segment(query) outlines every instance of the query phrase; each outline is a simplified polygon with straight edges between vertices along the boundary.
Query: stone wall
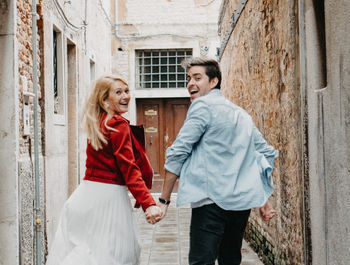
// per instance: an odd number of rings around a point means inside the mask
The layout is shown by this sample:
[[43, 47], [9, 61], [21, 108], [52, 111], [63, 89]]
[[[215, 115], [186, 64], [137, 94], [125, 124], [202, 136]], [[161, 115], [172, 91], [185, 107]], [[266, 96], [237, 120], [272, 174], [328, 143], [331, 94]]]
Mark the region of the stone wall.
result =
[[[33, 52], [32, 29], [32, 1], [28, 0], [23, 1], [17, 0], [17, 31], [16, 35], [18, 44], [18, 66], [20, 90], [19, 91], [19, 101], [20, 111], [23, 111], [23, 92], [28, 92], [33, 93], [33, 61], [32, 56]], [[20, 123], [20, 154], [23, 155], [28, 154], [29, 142], [30, 139], [33, 139], [33, 128], [32, 126], [31, 134], [27, 137], [23, 137], [23, 115], [19, 115]], [[39, 45], [40, 35], [38, 32], [37, 41], [37, 62], [38, 68], [37, 77], [39, 81], [40, 75], [40, 49]], [[40, 102], [41, 96], [41, 91], [40, 84], [38, 84], [38, 99]], [[33, 97], [30, 98], [30, 103], [33, 103]], [[39, 122], [40, 120], [40, 105], [39, 107]], [[42, 124], [39, 124], [40, 129]], [[40, 5], [39, 0], [38, 3]]]
[[[246, 5], [230, 37], [220, 62], [222, 68], [223, 78], [222, 89], [225, 96], [248, 111], [267, 141], [275, 147], [280, 152], [275, 164], [274, 178], [275, 190], [271, 200], [277, 212], [276, 217], [268, 223], [263, 223], [254, 210], [250, 219], [248, 238], [257, 248], [264, 257], [265, 264], [303, 264], [304, 260], [303, 237], [303, 192], [301, 150], [300, 91], [298, 77], [298, 16], [297, 1], [258, 0], [254, 1], [250, 0]], [[238, 1], [230, 0], [223, 3], [221, 11], [219, 30], [221, 34], [222, 42], [226, 32], [233, 26], [229, 22], [233, 11], [237, 8]]]

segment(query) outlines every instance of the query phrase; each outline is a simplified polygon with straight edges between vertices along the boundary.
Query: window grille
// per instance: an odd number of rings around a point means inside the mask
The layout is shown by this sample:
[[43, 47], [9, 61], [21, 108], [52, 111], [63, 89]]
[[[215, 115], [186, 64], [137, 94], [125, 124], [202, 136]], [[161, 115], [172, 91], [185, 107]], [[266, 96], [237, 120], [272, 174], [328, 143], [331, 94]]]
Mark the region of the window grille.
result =
[[186, 71], [181, 67], [181, 63], [184, 59], [192, 56], [192, 49], [163, 49], [161, 50], [140, 50], [136, 51], [137, 73], [137, 88], [186, 88]]

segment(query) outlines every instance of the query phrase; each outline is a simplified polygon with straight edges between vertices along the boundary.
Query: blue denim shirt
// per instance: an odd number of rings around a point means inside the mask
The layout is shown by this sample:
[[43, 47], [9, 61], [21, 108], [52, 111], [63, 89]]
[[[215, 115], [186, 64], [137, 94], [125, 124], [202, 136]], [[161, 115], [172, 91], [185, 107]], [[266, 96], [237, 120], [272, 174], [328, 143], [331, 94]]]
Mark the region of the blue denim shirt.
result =
[[189, 203], [196, 203], [207, 200], [212, 201], [225, 210], [244, 210], [263, 206], [273, 191], [273, 182], [272, 175], [274, 160], [278, 156], [278, 152], [266, 142], [254, 124], [251, 117], [246, 111], [224, 98], [219, 89], [214, 89], [206, 95], [196, 99], [189, 108], [185, 122], [176, 139], [166, 152], [166, 158], [165, 169], [179, 176], [179, 184], [177, 202], [177, 206]]

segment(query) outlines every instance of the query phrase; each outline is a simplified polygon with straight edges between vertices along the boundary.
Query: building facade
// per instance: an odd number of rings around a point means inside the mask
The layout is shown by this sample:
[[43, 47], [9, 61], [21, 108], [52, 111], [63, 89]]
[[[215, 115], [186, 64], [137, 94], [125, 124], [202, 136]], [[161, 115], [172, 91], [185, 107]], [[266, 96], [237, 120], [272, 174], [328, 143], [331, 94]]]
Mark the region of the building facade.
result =
[[[36, 264], [38, 259], [43, 264], [52, 242], [63, 204], [79, 183], [85, 171], [85, 155], [86, 139], [80, 126], [80, 113], [92, 81], [103, 74], [112, 72], [121, 76], [129, 82], [132, 96], [128, 117], [132, 123], [146, 123], [147, 152], [161, 154], [151, 157], [160, 179], [165, 150], [175, 137], [184, 120], [189, 103], [189, 99], [185, 84], [186, 76], [180, 65], [182, 59], [194, 55], [215, 56], [219, 41], [217, 33], [217, 20], [221, 0], [137, 1], [99, 0], [95, 1], [79, 0], [75, 1], [57, 0], [18, 1], [2, 0], [0, 4], [0, 52], [2, 59], [0, 65], [0, 120], [1, 124], [0, 143], [0, 167], [2, 183], [0, 190], [0, 255], [2, 264]], [[33, 27], [33, 13], [36, 18], [37, 27]]]
[[154, 169], [155, 175], [152, 191], [159, 192], [161, 187], [164, 174], [165, 150], [174, 140], [185, 119], [188, 108], [190, 104], [189, 97], [186, 87], [186, 74], [180, 65], [183, 59], [190, 56], [206, 56], [215, 58], [220, 43], [217, 28], [219, 11], [221, 0], [165, 0], [126, 0], [118, 1], [112, 9], [111, 21], [115, 21], [114, 36], [112, 51], [113, 60], [112, 65], [113, 72], [117, 73], [128, 80], [131, 93], [130, 109], [128, 117], [132, 123], [140, 123], [145, 124], [146, 150]]
[[[0, 65], [1, 139], [0, 164], [2, 184], [0, 195], [2, 202], [0, 212], [0, 248], [1, 264], [35, 264], [38, 256], [43, 264], [53, 238], [62, 206], [68, 197], [77, 186], [84, 171], [86, 138], [82, 134], [79, 121], [80, 111], [91, 82], [98, 75], [111, 72], [111, 26], [105, 15], [105, 10], [110, 8], [110, 1], [65, 1], [61, 0], [19, 1], [3, 0], [0, 4], [0, 51], [2, 59]], [[38, 108], [34, 108], [35, 95], [34, 87], [37, 87]], [[33, 27], [32, 13], [36, 14], [37, 27]], [[38, 137], [35, 141], [35, 125], [37, 120]], [[36, 49], [36, 61], [33, 60], [33, 53]], [[38, 71], [33, 75], [34, 67]], [[35, 238], [41, 238], [38, 243]], [[33, 43], [35, 33], [37, 37]]]
[[350, 178], [349, 174], [350, 150], [347, 138], [349, 134], [349, 102], [350, 86], [349, 73], [350, 63], [349, 58], [350, 40], [347, 36], [350, 31], [347, 13], [350, 8], [349, 1], [274, 1], [224, 0], [220, 11], [219, 28], [221, 43], [219, 58], [223, 73], [223, 91], [227, 97], [247, 110], [252, 116], [256, 124], [267, 140], [281, 152], [275, 163], [274, 179], [275, 191], [271, 199], [277, 211], [276, 217], [267, 224], [262, 222], [255, 210], [250, 219], [247, 238], [262, 255], [266, 264], [347, 264], [349, 259], [350, 236], [349, 231], [349, 196]]

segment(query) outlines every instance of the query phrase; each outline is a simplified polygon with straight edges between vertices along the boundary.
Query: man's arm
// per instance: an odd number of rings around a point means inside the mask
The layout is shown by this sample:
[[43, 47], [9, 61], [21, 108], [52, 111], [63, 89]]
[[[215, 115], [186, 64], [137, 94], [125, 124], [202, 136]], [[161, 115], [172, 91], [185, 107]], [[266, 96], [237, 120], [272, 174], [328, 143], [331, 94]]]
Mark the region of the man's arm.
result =
[[193, 102], [188, 111], [186, 119], [177, 136], [175, 140], [170, 147], [167, 148], [166, 153], [166, 161], [164, 166], [165, 170], [169, 171], [173, 173], [178, 176], [180, 176], [181, 169], [187, 158], [191, 155], [193, 147], [201, 138], [207, 129], [209, 123], [211, 119], [211, 114], [208, 105], [204, 102], [198, 99]]
[[270, 145], [269, 145], [263, 137], [261, 133], [254, 124], [253, 132], [254, 136], [254, 144], [257, 151], [265, 156], [269, 163], [272, 168], [274, 167], [274, 161], [275, 159], [278, 155], [278, 151], [274, 149], [275, 148]]
[[168, 201], [170, 200], [171, 194], [176, 181], [178, 177], [178, 176], [171, 172], [167, 171], [166, 171], [164, 180], [163, 185], [161, 196], [161, 198], [162, 198]]
[[[185, 161], [191, 153], [194, 145], [200, 140], [203, 134], [204, 134], [211, 119], [211, 114], [207, 104], [199, 99], [197, 99], [190, 107], [187, 117], [174, 142], [166, 151], [166, 162], [164, 166], [166, 171], [161, 196], [160, 198], [169, 201], [174, 186], [177, 179], [180, 175], [181, 169]], [[168, 206], [167, 204], [162, 203], [158, 203], [158, 205], [162, 210], [162, 215], [159, 221], [165, 216]]]
[[[175, 184], [178, 177], [178, 176], [171, 172], [167, 171], [166, 171], [164, 179], [162, 191], [161, 195], [160, 199], [161, 198], [167, 201], [170, 201], [171, 194], [173, 190]], [[162, 213], [160, 217], [157, 221], [158, 221], [164, 218], [165, 216], [169, 205], [167, 204], [162, 203], [158, 203], [158, 206], [161, 208], [162, 212]]]
[[[278, 155], [278, 151], [276, 150], [266, 142], [259, 130], [254, 126], [253, 132], [254, 134], [254, 144], [256, 149], [259, 153], [263, 154], [265, 158], [266, 158], [272, 169], [274, 168], [274, 162], [276, 158]], [[269, 201], [271, 199], [268, 199], [264, 206], [260, 207], [259, 209], [259, 213], [263, 221], [267, 222], [275, 216], [276, 212]], [[272, 184], [273, 183], [271, 178], [271, 186]]]

